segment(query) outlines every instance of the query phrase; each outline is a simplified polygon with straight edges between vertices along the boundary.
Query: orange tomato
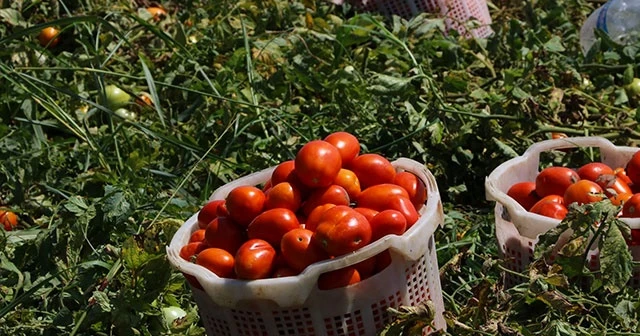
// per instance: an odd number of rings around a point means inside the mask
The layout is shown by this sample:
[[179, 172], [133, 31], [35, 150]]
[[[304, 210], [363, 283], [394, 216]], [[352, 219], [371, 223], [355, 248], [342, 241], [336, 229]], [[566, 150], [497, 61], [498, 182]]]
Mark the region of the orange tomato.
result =
[[0, 223], [2, 223], [5, 230], [7, 231], [11, 231], [15, 228], [17, 227], [18, 222], [18, 218], [16, 214], [14, 212], [6, 210], [0, 210]]
[[191, 234], [189, 241], [189, 243], [196, 242], [203, 242], [205, 237], [205, 234], [206, 230], [204, 229], [198, 229]]
[[48, 48], [53, 48], [58, 45], [60, 40], [59, 36], [60, 32], [57, 28], [51, 27], [47, 27], [42, 29], [38, 36], [38, 39], [41, 46]]
[[575, 202], [580, 205], [584, 204], [597, 202], [603, 199], [605, 196], [601, 187], [595, 182], [588, 180], [580, 180], [575, 183], [570, 185], [566, 190], [564, 194], [564, 201], [567, 205], [571, 204]]
[[361, 187], [358, 179], [354, 172], [348, 169], [342, 168], [339, 172], [336, 178], [332, 184], [338, 185], [342, 187], [348, 192], [349, 198], [355, 200], [359, 195], [361, 191]]
[[204, 267], [215, 274], [220, 277], [227, 278], [232, 277], [234, 272], [234, 257], [228, 251], [217, 248], [207, 248], [199, 253], [196, 258], [196, 264], [200, 265]]
[[205, 244], [201, 242], [193, 242], [187, 244], [182, 247], [179, 254], [182, 259], [183, 257], [183, 259], [191, 262], [196, 255], [206, 248]]
[[165, 9], [161, 7], [157, 7], [153, 6], [155, 7], [147, 7], [146, 9], [152, 16], [154, 20], [154, 21], [158, 21], [164, 17], [167, 16], [167, 13]]
[[265, 198], [264, 209], [267, 210], [277, 208], [285, 208], [295, 212], [300, 208], [302, 202], [302, 198], [300, 190], [289, 182], [284, 181], [273, 186], [265, 192]]

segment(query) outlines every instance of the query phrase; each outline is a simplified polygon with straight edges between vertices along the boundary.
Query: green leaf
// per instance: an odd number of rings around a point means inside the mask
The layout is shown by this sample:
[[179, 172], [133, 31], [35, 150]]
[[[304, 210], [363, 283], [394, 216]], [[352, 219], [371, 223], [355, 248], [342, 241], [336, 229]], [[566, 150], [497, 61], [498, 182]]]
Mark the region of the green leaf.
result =
[[623, 85], [627, 85], [632, 83], [634, 77], [635, 77], [633, 65], [629, 64], [628, 64], [623, 74]]
[[113, 186], [105, 186], [105, 197], [103, 200], [103, 204], [102, 209], [104, 213], [105, 221], [113, 222], [117, 223], [125, 221], [129, 216], [132, 211], [131, 205], [127, 199], [124, 192], [117, 188]]
[[564, 46], [562, 44], [561, 38], [558, 36], [554, 36], [548, 41], [544, 44], [544, 46], [545, 50], [553, 52], [563, 52], [566, 50]]
[[631, 277], [632, 273], [632, 257], [625, 239], [618, 225], [611, 225], [604, 238], [600, 247], [600, 269], [604, 287], [612, 293], [620, 292], [624, 288]]

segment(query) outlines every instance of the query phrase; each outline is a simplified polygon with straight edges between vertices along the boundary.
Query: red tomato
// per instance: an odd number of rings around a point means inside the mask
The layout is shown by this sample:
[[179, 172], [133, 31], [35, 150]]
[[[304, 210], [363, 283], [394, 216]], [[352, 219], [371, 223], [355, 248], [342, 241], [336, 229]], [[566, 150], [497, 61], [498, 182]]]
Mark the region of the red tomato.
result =
[[534, 182], [526, 181], [528, 182], [520, 182], [515, 184], [511, 186], [507, 192], [507, 195], [513, 199], [523, 207], [527, 211], [537, 202], [541, 199], [534, 190], [536, 186]]
[[17, 227], [18, 219], [17, 215], [14, 212], [6, 210], [0, 210], [0, 223], [2, 223], [5, 231], [12, 231], [13, 229]]
[[361, 192], [361, 189], [359, 181], [357, 177], [353, 171], [342, 168], [339, 172], [336, 178], [333, 183], [334, 185], [338, 185], [342, 187], [348, 192], [349, 198], [354, 200], [358, 197]]
[[283, 257], [289, 267], [290, 268], [298, 273], [303, 271], [308, 266], [313, 263], [330, 258], [329, 256], [319, 245], [312, 243], [312, 237], [314, 232], [310, 230], [301, 228], [292, 230], [283, 235], [280, 245], [280, 249]]
[[389, 250], [386, 250], [382, 252], [375, 256], [376, 262], [374, 272], [377, 273], [381, 272], [383, 270], [387, 267], [392, 263], [392, 258]]
[[626, 174], [633, 184], [640, 184], [640, 151], [637, 151], [631, 158], [628, 162], [625, 169], [626, 173]]
[[214, 200], [206, 203], [199, 212], [197, 218], [198, 222], [198, 226], [202, 229], [206, 229], [210, 222], [214, 220], [218, 215], [218, 209], [220, 205], [226, 202], [223, 200]]
[[314, 140], [305, 144], [298, 152], [294, 161], [295, 167], [295, 173], [301, 183], [311, 188], [326, 187], [332, 184], [339, 172], [342, 166], [341, 156], [339, 150], [331, 144], [322, 140]]
[[536, 192], [541, 198], [550, 195], [558, 195], [563, 196], [568, 186], [580, 180], [579, 174], [570, 168], [553, 166], [544, 169], [536, 176]]
[[348, 206], [341, 205], [337, 205], [325, 211], [314, 233], [313, 239], [331, 255], [336, 256], [352, 252], [368, 244], [371, 240], [371, 227], [369, 223], [363, 215]]
[[601, 174], [595, 181], [603, 190], [607, 197], [610, 197], [619, 194], [632, 193], [632, 191], [628, 184], [620, 178], [613, 174]]
[[60, 31], [53, 27], [47, 27], [42, 29], [38, 37], [39, 42], [41, 46], [49, 48], [54, 48], [58, 44], [60, 39], [59, 37]]
[[358, 207], [357, 207], [353, 209], [364, 215], [366, 219], [370, 222], [373, 218], [373, 217], [379, 213], [379, 211], [368, 208]]
[[272, 174], [270, 179], [273, 186], [282, 182], [288, 181], [291, 175], [294, 170], [295, 166], [294, 160], [288, 160], [281, 163], [277, 165]]
[[545, 202], [549, 202], [556, 203], [564, 205], [566, 204], [564, 200], [564, 197], [559, 195], [550, 195], [542, 198], [536, 203]]
[[204, 229], [198, 229], [191, 234], [189, 241], [189, 243], [196, 242], [200, 242], [204, 241], [205, 237], [205, 234], [206, 230]]
[[182, 259], [192, 262], [194, 257], [199, 253], [206, 248], [205, 244], [201, 242], [193, 242], [183, 246], [182, 247], [179, 254]]
[[250, 239], [245, 242], [238, 250], [235, 256], [235, 272], [238, 279], [244, 279], [248, 280], [263, 279], [271, 275], [274, 266], [276, 255], [276, 250], [266, 241], [259, 239]]
[[318, 279], [318, 288], [322, 290], [327, 290], [339, 288], [348, 286], [356, 283], [361, 280], [360, 276], [356, 268], [351, 266], [340, 269], [321, 274]]
[[533, 206], [530, 210], [530, 212], [538, 214], [544, 216], [559, 219], [564, 219], [564, 218], [568, 212], [568, 210], [564, 204], [556, 202], [556, 201], [543, 198]]
[[580, 205], [584, 204], [597, 202], [601, 200], [605, 197], [602, 189], [597, 183], [590, 180], [580, 180], [575, 183], [569, 186], [566, 190], [564, 196], [564, 201], [567, 205], [571, 204], [575, 202]]
[[624, 182], [628, 185], [631, 186], [633, 183], [629, 177], [628, 177], [626, 172], [624, 168], [620, 167], [614, 169], [614, 174]]
[[634, 194], [630, 193], [618, 193], [620, 194], [613, 195], [609, 197], [610, 200], [613, 205], [618, 206], [622, 205], [627, 202], [627, 200]]
[[636, 193], [627, 200], [623, 205], [621, 217], [634, 218], [639, 218], [640, 216], [640, 193]]
[[314, 232], [321, 219], [323, 214], [326, 210], [335, 206], [337, 206], [335, 204], [331, 203], [325, 203], [325, 204], [317, 206], [318, 207], [314, 208], [308, 216], [305, 223], [305, 228]]
[[212, 221], [205, 231], [205, 242], [210, 247], [220, 248], [225, 250], [232, 254], [234, 254], [240, 246], [246, 239], [246, 234], [245, 229], [237, 224], [227, 217], [218, 217]]
[[356, 200], [357, 206], [360, 207], [368, 208], [379, 211], [389, 209], [389, 203], [391, 199], [397, 196], [401, 196], [409, 199], [409, 195], [405, 188], [393, 183], [385, 183], [381, 184], [375, 185], [363, 190], [360, 195]]
[[383, 210], [373, 217], [370, 223], [372, 234], [371, 242], [390, 234], [401, 235], [405, 232], [407, 225], [407, 221], [404, 215], [400, 212], [396, 210]]
[[227, 195], [225, 203], [231, 219], [242, 226], [248, 226], [255, 217], [263, 211], [266, 197], [263, 191], [253, 186], [240, 186], [235, 188]]
[[400, 196], [398, 197], [390, 197], [389, 209], [396, 210], [403, 214], [407, 222], [406, 230], [410, 229], [418, 220], [420, 215], [415, 208], [409, 198]]
[[395, 169], [392, 165], [391, 162], [381, 155], [373, 153], [368, 153], [357, 156], [352, 162], [349, 167], [356, 175], [360, 182], [361, 188], [364, 190], [371, 186], [386, 183], [393, 183], [396, 173]]
[[278, 278], [290, 276], [295, 276], [299, 274], [299, 273], [292, 269], [286, 266], [281, 266], [276, 268], [271, 277], [274, 278]]
[[196, 264], [201, 265], [218, 276], [224, 278], [233, 277], [234, 269], [234, 257], [228, 251], [217, 248], [206, 248], [197, 255]]
[[596, 181], [600, 175], [605, 174], [609, 175], [614, 174], [613, 169], [607, 165], [601, 162], [592, 162], [584, 165], [579, 168], [577, 172], [581, 179], [586, 179], [592, 181]]
[[266, 192], [272, 188], [272, 183], [270, 179], [266, 181], [261, 189], [266, 195]]
[[284, 181], [273, 186], [265, 193], [265, 199], [264, 210], [279, 208], [285, 208], [295, 212], [300, 208], [302, 201], [300, 190], [289, 182]]
[[309, 216], [312, 211], [317, 207], [321, 205], [329, 203], [337, 205], [350, 205], [350, 200], [349, 196], [347, 192], [343, 187], [336, 185], [331, 185], [325, 188], [315, 189], [308, 197], [302, 206], [302, 211], [304, 215]]
[[551, 138], [554, 139], [558, 139], [567, 138], [568, 136], [564, 133], [556, 132], [552, 132], [551, 134]]
[[247, 229], [248, 239], [261, 239], [266, 241], [274, 247], [278, 247], [284, 234], [296, 228], [300, 228], [300, 224], [294, 212], [288, 209], [280, 208], [274, 208], [266, 211], [257, 216], [249, 225]]
[[358, 139], [353, 135], [347, 132], [340, 131], [328, 135], [324, 140], [333, 145], [337, 148], [340, 154], [342, 161], [342, 166], [347, 167], [355, 157], [359, 154], [360, 150], [360, 144]]
[[423, 207], [427, 200], [427, 190], [425, 185], [423, 181], [418, 178], [414, 173], [408, 171], [396, 172], [393, 183], [403, 187], [407, 190], [410, 199], [413, 204], [418, 211]]
[[360, 276], [361, 280], [363, 280], [371, 276], [375, 273], [376, 263], [376, 256], [373, 256], [353, 265], [353, 266], [358, 272]]

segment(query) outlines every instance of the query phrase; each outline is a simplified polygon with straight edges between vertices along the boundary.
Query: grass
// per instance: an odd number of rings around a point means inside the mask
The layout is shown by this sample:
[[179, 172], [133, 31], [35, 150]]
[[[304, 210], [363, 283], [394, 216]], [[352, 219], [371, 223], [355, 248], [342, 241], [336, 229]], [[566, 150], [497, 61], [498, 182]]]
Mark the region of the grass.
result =
[[[429, 12], [408, 20], [389, 18], [322, 1], [207, 1], [163, 2], [169, 15], [156, 21], [144, 10], [145, 1], [68, 0], [56, 2], [4, 1], [0, 13], [0, 76], [3, 84], [0, 88], [0, 205], [20, 215], [20, 230], [0, 234], [0, 334], [38, 335], [131, 334], [156, 335], [170, 333], [161, 316], [162, 307], [179, 306], [188, 312], [188, 322], [177, 333], [203, 335], [194, 302], [182, 276], [171, 269], [164, 257], [165, 247], [182, 221], [194, 213], [217, 187], [242, 176], [293, 157], [300, 144], [340, 129], [358, 136], [365, 151], [380, 153], [390, 158], [409, 157], [425, 163], [437, 178], [446, 213], [446, 226], [436, 234], [449, 334], [530, 335], [632, 334], [638, 330], [633, 290], [602, 298], [601, 294], [560, 288], [555, 301], [540, 297], [529, 274], [521, 275], [528, 283], [508, 290], [501, 286], [501, 276], [506, 270], [498, 256], [493, 221], [493, 205], [485, 200], [484, 178], [500, 163], [523, 152], [531, 143], [550, 138], [552, 132], [604, 136], [619, 145], [637, 145], [640, 138], [637, 98], [623, 89], [638, 72], [638, 46], [617, 47], [604, 36], [588, 56], [580, 54], [579, 27], [597, 4], [581, 0], [519, 2], [491, 1], [494, 35], [487, 39], [466, 39], [453, 32], [443, 34], [444, 21]], [[104, 104], [103, 87], [113, 83], [136, 98], [147, 93], [154, 103], [150, 106], [132, 100], [126, 108], [138, 116], [128, 121]], [[41, 28], [52, 25], [60, 28], [61, 43], [52, 49], [39, 46], [36, 37]], [[590, 314], [576, 314], [575, 304], [583, 306]]]

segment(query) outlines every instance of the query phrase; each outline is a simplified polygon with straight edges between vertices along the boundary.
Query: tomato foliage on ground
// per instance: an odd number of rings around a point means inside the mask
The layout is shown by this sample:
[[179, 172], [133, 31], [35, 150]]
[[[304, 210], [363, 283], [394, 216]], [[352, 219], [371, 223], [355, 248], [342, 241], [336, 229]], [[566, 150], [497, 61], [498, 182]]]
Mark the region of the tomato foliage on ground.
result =
[[[229, 181], [294, 157], [301, 144], [342, 129], [357, 136], [367, 152], [377, 152], [389, 158], [408, 157], [425, 163], [438, 180], [446, 215], [445, 227], [437, 233], [438, 256], [450, 335], [580, 335], [638, 331], [637, 291], [623, 284], [628, 274], [629, 257], [610, 258], [602, 272], [620, 272], [618, 278], [600, 279], [585, 289], [580, 261], [568, 260], [573, 273], [554, 273], [541, 262], [523, 277], [524, 284], [508, 290], [501, 286], [502, 267], [495, 241], [492, 204], [485, 200], [484, 179], [498, 164], [523, 152], [531, 143], [550, 138], [552, 133], [604, 136], [619, 145], [635, 145], [640, 138], [637, 91], [626, 86], [639, 76], [640, 45], [617, 46], [603, 34], [589, 54], [582, 56], [579, 46], [579, 26], [598, 4], [584, 0], [494, 1], [489, 3], [495, 34], [487, 39], [466, 39], [455, 32], [444, 33], [444, 20], [429, 12], [410, 19], [388, 18], [319, 0], [289, 1], [180, 1], [170, 2], [82, 0], [36, 2], [3, 0], [0, 10], [0, 156], [0, 206], [19, 214], [19, 230], [0, 233], [0, 334], [37, 335], [79, 334], [108, 335], [204, 334], [192, 296], [182, 275], [172, 270], [165, 257], [165, 247], [178, 227], [201, 207], [213, 190]], [[397, 325], [386, 332], [400, 334], [421, 322], [421, 307], [399, 312]], [[620, 247], [620, 225], [607, 219], [601, 234], [613, 237], [606, 250], [615, 255]], [[51, 25], [60, 29], [59, 44], [49, 47], [38, 44], [38, 32]], [[122, 112], [116, 109], [107, 88], [113, 84], [130, 96]], [[188, 315], [172, 325], [163, 318], [163, 308], [181, 307]], [[154, 18], [144, 7], [161, 4], [168, 14]]]

